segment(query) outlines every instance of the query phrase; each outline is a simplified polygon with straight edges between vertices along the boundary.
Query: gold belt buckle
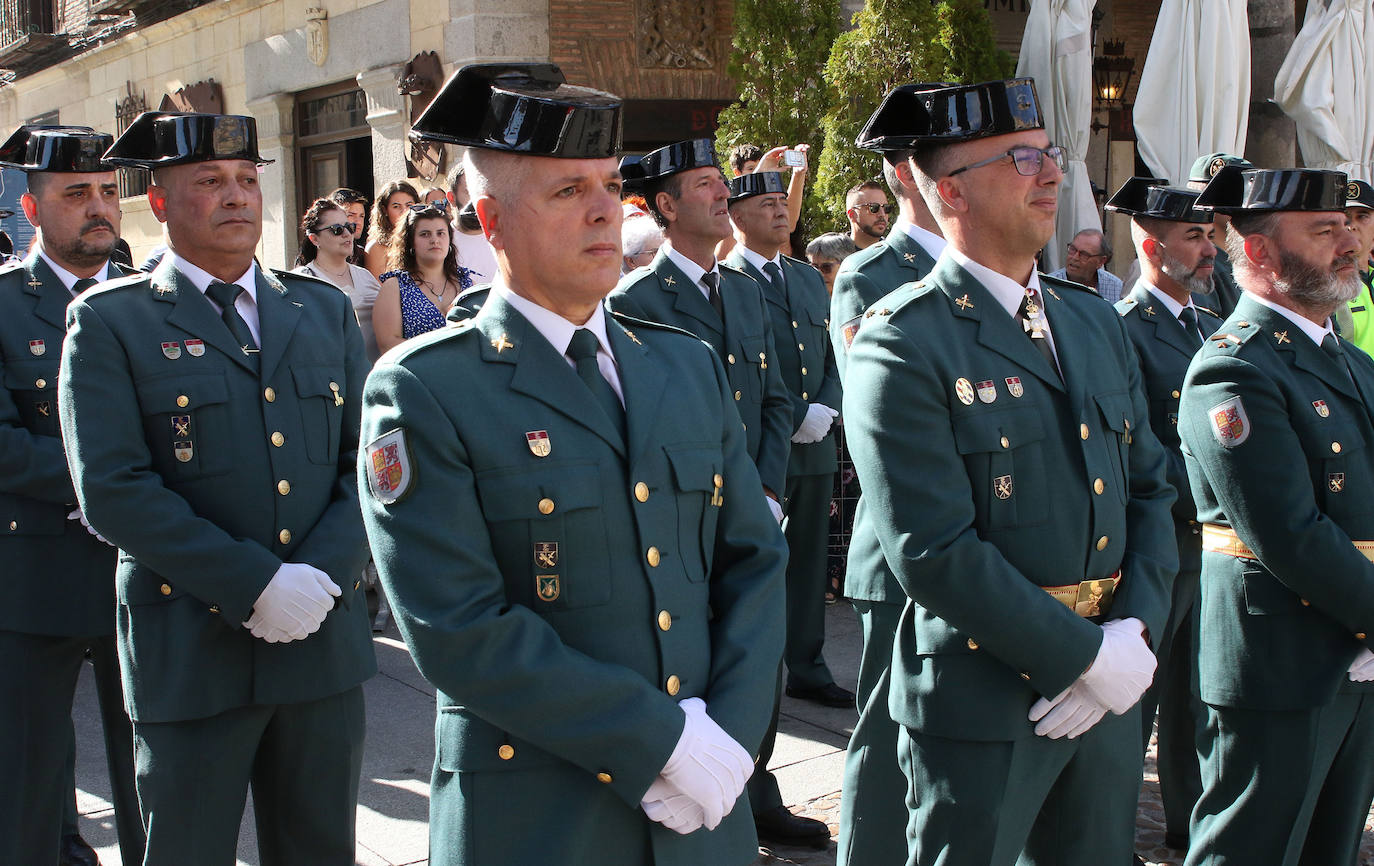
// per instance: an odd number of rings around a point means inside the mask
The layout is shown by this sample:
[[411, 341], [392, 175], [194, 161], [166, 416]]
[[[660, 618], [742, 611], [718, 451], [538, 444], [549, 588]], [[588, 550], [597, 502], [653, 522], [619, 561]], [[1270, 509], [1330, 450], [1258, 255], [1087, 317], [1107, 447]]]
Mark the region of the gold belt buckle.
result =
[[1078, 586], [1077, 595], [1073, 608], [1076, 613], [1083, 617], [1091, 617], [1105, 615], [1111, 607], [1116, 587], [1116, 579], [1112, 577], [1084, 580]]

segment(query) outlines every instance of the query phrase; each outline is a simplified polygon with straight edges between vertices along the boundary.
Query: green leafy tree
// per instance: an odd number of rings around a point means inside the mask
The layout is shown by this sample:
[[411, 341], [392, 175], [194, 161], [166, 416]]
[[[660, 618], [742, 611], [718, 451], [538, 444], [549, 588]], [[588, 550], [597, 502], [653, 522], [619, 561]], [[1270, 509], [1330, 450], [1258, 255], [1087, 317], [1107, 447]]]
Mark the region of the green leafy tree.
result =
[[766, 150], [774, 146], [807, 143], [811, 146], [810, 165], [813, 178], [821, 144], [819, 133], [827, 102], [821, 96], [823, 88], [823, 68], [841, 24], [840, 0], [739, 0], [735, 3], [733, 46], [729, 69], [739, 88], [738, 100], [721, 112], [715, 145], [723, 158], [734, 145], [753, 144]]
[[881, 157], [855, 147], [854, 141], [886, 92], [900, 84], [918, 81], [972, 82], [1011, 76], [1014, 65], [1007, 53], [996, 48], [991, 25], [981, 0], [869, 0], [853, 19], [854, 28], [837, 37], [824, 70], [829, 107], [823, 121], [824, 145], [813, 190], [816, 230], [848, 230], [843, 208], [845, 192], [857, 183], [881, 176]]

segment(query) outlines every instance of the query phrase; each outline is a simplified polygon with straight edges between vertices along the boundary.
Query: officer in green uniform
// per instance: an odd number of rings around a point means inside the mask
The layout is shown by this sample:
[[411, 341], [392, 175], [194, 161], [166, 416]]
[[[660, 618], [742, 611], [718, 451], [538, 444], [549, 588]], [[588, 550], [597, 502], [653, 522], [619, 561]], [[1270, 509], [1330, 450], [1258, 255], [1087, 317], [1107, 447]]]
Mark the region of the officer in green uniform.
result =
[[1345, 174], [1297, 169], [1249, 171], [1228, 167], [1218, 173], [1196, 203], [1231, 215], [1231, 256], [1244, 293], [1234, 312], [1201, 350], [1189, 369], [1180, 405], [1179, 430], [1204, 538], [1198, 640], [1198, 683], [1209, 718], [1199, 745], [1204, 790], [1193, 814], [1187, 866], [1226, 864], [1355, 864], [1374, 792], [1374, 655], [1368, 635], [1374, 630], [1374, 516], [1366, 495], [1374, 486], [1374, 402], [1374, 360], [1332, 333], [1330, 314], [1358, 293], [1357, 238], [1345, 228]]
[[889, 709], [900, 725], [899, 760], [908, 778], [908, 864], [1007, 866], [1017, 861], [1093, 866], [1130, 862], [1141, 768], [1139, 701], [1156, 666], [1148, 638], [1163, 631], [1176, 558], [1163, 448], [1150, 429], [1142, 377], [1123, 320], [1089, 289], [1035, 273], [1034, 256], [1052, 234], [1065, 154], [1045, 134], [1032, 81], [1018, 79], [927, 91], [907, 116], [907, 146], [913, 148], [921, 190], [950, 244], [926, 280], [900, 289], [869, 309], [849, 350], [844, 403], [847, 436], [870, 510], [869, 525], [892, 572], [909, 597], [896, 632]]
[[1193, 207], [1199, 192], [1169, 187], [1164, 179], [1138, 177], [1128, 180], [1105, 205], [1105, 210], [1130, 215], [1132, 236], [1142, 273], [1128, 297], [1117, 303], [1140, 364], [1148, 402], [1150, 426], [1167, 450], [1166, 478], [1178, 495], [1173, 511], [1180, 570], [1174, 581], [1167, 624], [1153, 642], [1159, 662], [1154, 682], [1142, 700], [1142, 750], [1147, 749], [1158, 707], [1158, 772], [1166, 821], [1165, 844], [1187, 851], [1189, 818], [1202, 789], [1195, 743], [1206, 716], [1192, 689], [1194, 616], [1201, 563], [1201, 535], [1177, 433], [1179, 397], [1188, 366], [1200, 345], [1222, 322], [1213, 312], [1194, 303], [1194, 298], [1211, 293], [1215, 248], [1211, 212]]
[[[856, 140], [857, 147], [882, 153], [884, 178], [897, 203], [898, 216], [885, 240], [846, 257], [837, 273], [831, 298], [830, 333], [839, 369], [843, 376], [846, 350], [858, 328], [863, 314], [874, 302], [901, 285], [921, 279], [931, 270], [945, 246], [939, 227], [922, 198], [909, 160], [910, 148], [891, 146], [887, 138], [889, 127], [899, 127], [903, 117], [919, 99], [918, 93], [946, 85], [927, 83], [914, 83], [898, 86], [887, 94]], [[898, 136], [893, 141], [906, 140]]]
[[37, 245], [24, 261], [0, 269], [0, 368], [5, 386], [0, 391], [0, 451], [6, 456], [0, 522], [9, 528], [0, 546], [7, 564], [7, 602], [0, 609], [0, 693], [8, 696], [0, 705], [0, 776], [8, 781], [0, 793], [0, 863], [57, 863], [91, 861], [94, 854], [75, 832], [64, 829], [64, 812], [73, 797], [71, 710], [78, 674], [88, 652], [94, 666], [122, 859], [131, 864], [142, 860], [143, 834], [134, 787], [132, 733], [122, 698], [114, 634], [114, 549], [92, 532], [76, 502], [59, 431], [57, 389], [67, 304], [86, 287], [128, 273], [109, 260], [120, 229], [119, 193], [113, 168], [100, 159], [113, 137], [84, 127], [24, 126], [0, 146], [0, 165], [26, 172], [29, 186], [20, 203], [37, 234]]
[[[868, 522], [868, 504], [862, 494], [856, 506], [845, 577], [845, 591], [860, 618], [863, 636], [857, 699], [859, 714], [847, 749], [842, 790], [837, 863], [841, 866], [902, 862], [906, 857], [906, 780], [897, 761], [898, 726], [888, 709], [893, 637], [907, 596], [886, 565], [881, 548]], [[889, 126], [900, 132], [919, 92], [945, 85], [911, 84], [899, 86], [886, 96], [857, 139], [858, 146], [882, 152], [884, 177], [898, 204], [899, 217], [885, 241], [846, 257], [836, 278], [831, 304], [831, 340], [842, 379], [848, 348], [868, 307], [902, 285], [926, 277], [946, 245], [918, 187], [908, 135], [887, 140]]]
[[153, 170], [148, 196], [153, 215], [165, 223], [170, 249], [154, 273], [113, 281], [83, 295], [70, 306], [59, 388], [62, 429], [79, 503], [92, 526], [121, 549], [115, 580], [117, 632], [126, 703], [133, 720], [138, 799], [148, 837], [144, 866], [232, 863], [248, 786], [252, 786], [262, 864], [353, 864], [355, 815], [364, 731], [362, 682], [376, 671], [365, 604], [356, 579], [367, 556], [355, 481], [362, 381], [369, 366], [348, 298], [328, 283], [296, 274], [261, 270], [252, 257], [261, 232], [260, 166], [254, 119], [240, 116], [146, 112], [138, 117], [105, 154], [108, 162]]
[[1361, 180], [1348, 180], [1345, 192], [1345, 211], [1349, 227], [1357, 236], [1361, 249], [1357, 254], [1360, 277], [1363, 287], [1358, 296], [1344, 306], [1338, 308], [1334, 314], [1339, 335], [1368, 353], [1374, 350], [1374, 268], [1371, 264], [1371, 250], [1374, 246], [1374, 187]]
[[[776, 359], [775, 342], [762, 286], [742, 272], [715, 259], [715, 248], [732, 233], [728, 212], [729, 191], [711, 139], [681, 141], [646, 154], [637, 164], [622, 160], [621, 173], [644, 194], [651, 215], [664, 230], [665, 239], [651, 265], [626, 274], [605, 301], [611, 310], [687, 330], [712, 346], [723, 362], [770, 511], [781, 522], [791, 436], [794, 430], [792, 402], [783, 383]], [[760, 838], [771, 843], [828, 844], [829, 832], [821, 822], [792, 815], [784, 806], [776, 779], [767, 769], [776, 738], [776, 711], [759, 751], [749, 790]], [[779, 670], [778, 700], [783, 689]]]
[[[1225, 318], [1233, 311], [1240, 295], [1240, 291], [1232, 274], [1232, 267], [1226, 244], [1230, 220], [1226, 214], [1214, 214], [1215, 238], [1219, 245], [1212, 277], [1213, 290], [1210, 297], [1203, 296], [1199, 298]], [[1189, 170], [1188, 189], [1201, 191], [1223, 167], [1233, 166], [1245, 169], [1255, 168], [1251, 162], [1242, 157], [1220, 152], [1198, 156]]]
[[823, 656], [825, 633], [825, 582], [830, 500], [839, 459], [833, 426], [842, 394], [828, 335], [829, 297], [819, 272], [807, 263], [780, 253], [788, 241], [787, 188], [779, 172], [758, 172], [731, 179], [729, 209], [737, 243], [725, 263], [746, 273], [764, 288], [780, 376], [791, 400], [793, 429], [783, 505], [786, 515], [783, 526], [789, 552], [787, 587], [786, 694], [833, 707], [854, 707], [854, 694], [836, 684]]
[[465, 145], [465, 174], [500, 271], [476, 318], [410, 341], [382, 358], [366, 384], [360, 476], [365, 519], [382, 580], [415, 663], [439, 693], [430, 808], [430, 862], [437, 866], [505, 864], [749, 864], [758, 852], [742, 788], [767, 723], [783, 640], [784, 542], [763, 501], [723, 365], [702, 343], [684, 332], [608, 313], [601, 304], [620, 270], [620, 99], [566, 83], [555, 65], [482, 64], [460, 68], [416, 123], [412, 136]]

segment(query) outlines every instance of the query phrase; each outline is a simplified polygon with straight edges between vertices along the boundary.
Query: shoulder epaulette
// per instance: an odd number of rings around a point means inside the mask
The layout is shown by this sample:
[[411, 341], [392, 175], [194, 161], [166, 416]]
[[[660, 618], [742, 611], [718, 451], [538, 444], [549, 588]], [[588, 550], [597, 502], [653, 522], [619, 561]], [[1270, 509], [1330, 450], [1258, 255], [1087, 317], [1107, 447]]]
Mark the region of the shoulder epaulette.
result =
[[1193, 306], [1199, 311], [1217, 318], [1222, 318], [1219, 313], [1211, 309], [1199, 305], [1194, 302]]
[[337, 289], [335, 285], [318, 276], [281, 269], [275, 268], [268, 268], [267, 271], [279, 280], [285, 279], [292, 280], [299, 279], [321, 284]]
[[1099, 297], [1101, 295], [1093, 289], [1082, 284], [1065, 279], [1054, 277], [1048, 274], [1040, 273], [1039, 280], [1042, 286], [1047, 285], [1064, 289], [1072, 289], [1081, 291]]
[[1114, 305], [1118, 314], [1124, 317], [1137, 307], [1139, 300], [1132, 298], [1123, 298]]
[[685, 329], [665, 324], [642, 319], [619, 312], [607, 309], [611, 316], [624, 328], [647, 329], [670, 333], [690, 338], [695, 341], [699, 342], [700, 338]]
[[[1228, 320], [1221, 329], [1211, 335], [1208, 339], [1208, 344], [1216, 349], [1234, 351], [1256, 337], [1262, 331], [1259, 327], [1245, 320], [1233, 321]], [[1273, 339], [1279, 344], [1292, 341], [1286, 329], [1273, 333]]]

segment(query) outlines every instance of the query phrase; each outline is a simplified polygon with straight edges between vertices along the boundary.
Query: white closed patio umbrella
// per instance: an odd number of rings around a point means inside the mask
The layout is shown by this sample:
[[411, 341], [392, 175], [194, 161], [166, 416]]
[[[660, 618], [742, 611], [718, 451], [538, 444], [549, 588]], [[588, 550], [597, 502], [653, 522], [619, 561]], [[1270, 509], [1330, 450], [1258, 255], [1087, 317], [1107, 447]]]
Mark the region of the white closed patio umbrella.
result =
[[1275, 79], [1275, 101], [1296, 122], [1299, 145], [1307, 167], [1344, 171], [1353, 178], [1369, 181], [1374, 178], [1374, 47], [1374, 5], [1368, 0], [1312, 0], [1308, 7], [1305, 21]]
[[1133, 117], [1139, 153], [1152, 172], [1178, 186], [1185, 186], [1192, 163], [1201, 155], [1216, 152], [1243, 155], [1246, 140], [1250, 97], [1251, 59], [1246, 0], [1163, 0], [1138, 88]]
[[1093, 92], [1092, 73], [1091, 15], [1095, 0], [1033, 0], [1023, 36], [1016, 75], [1034, 78], [1047, 133], [1051, 142], [1065, 148], [1068, 163], [1060, 193], [1055, 235], [1046, 247], [1044, 269], [1051, 272], [1063, 265], [1065, 244], [1082, 228], [1101, 229], [1100, 215], [1093, 197], [1085, 160], [1090, 131]]

